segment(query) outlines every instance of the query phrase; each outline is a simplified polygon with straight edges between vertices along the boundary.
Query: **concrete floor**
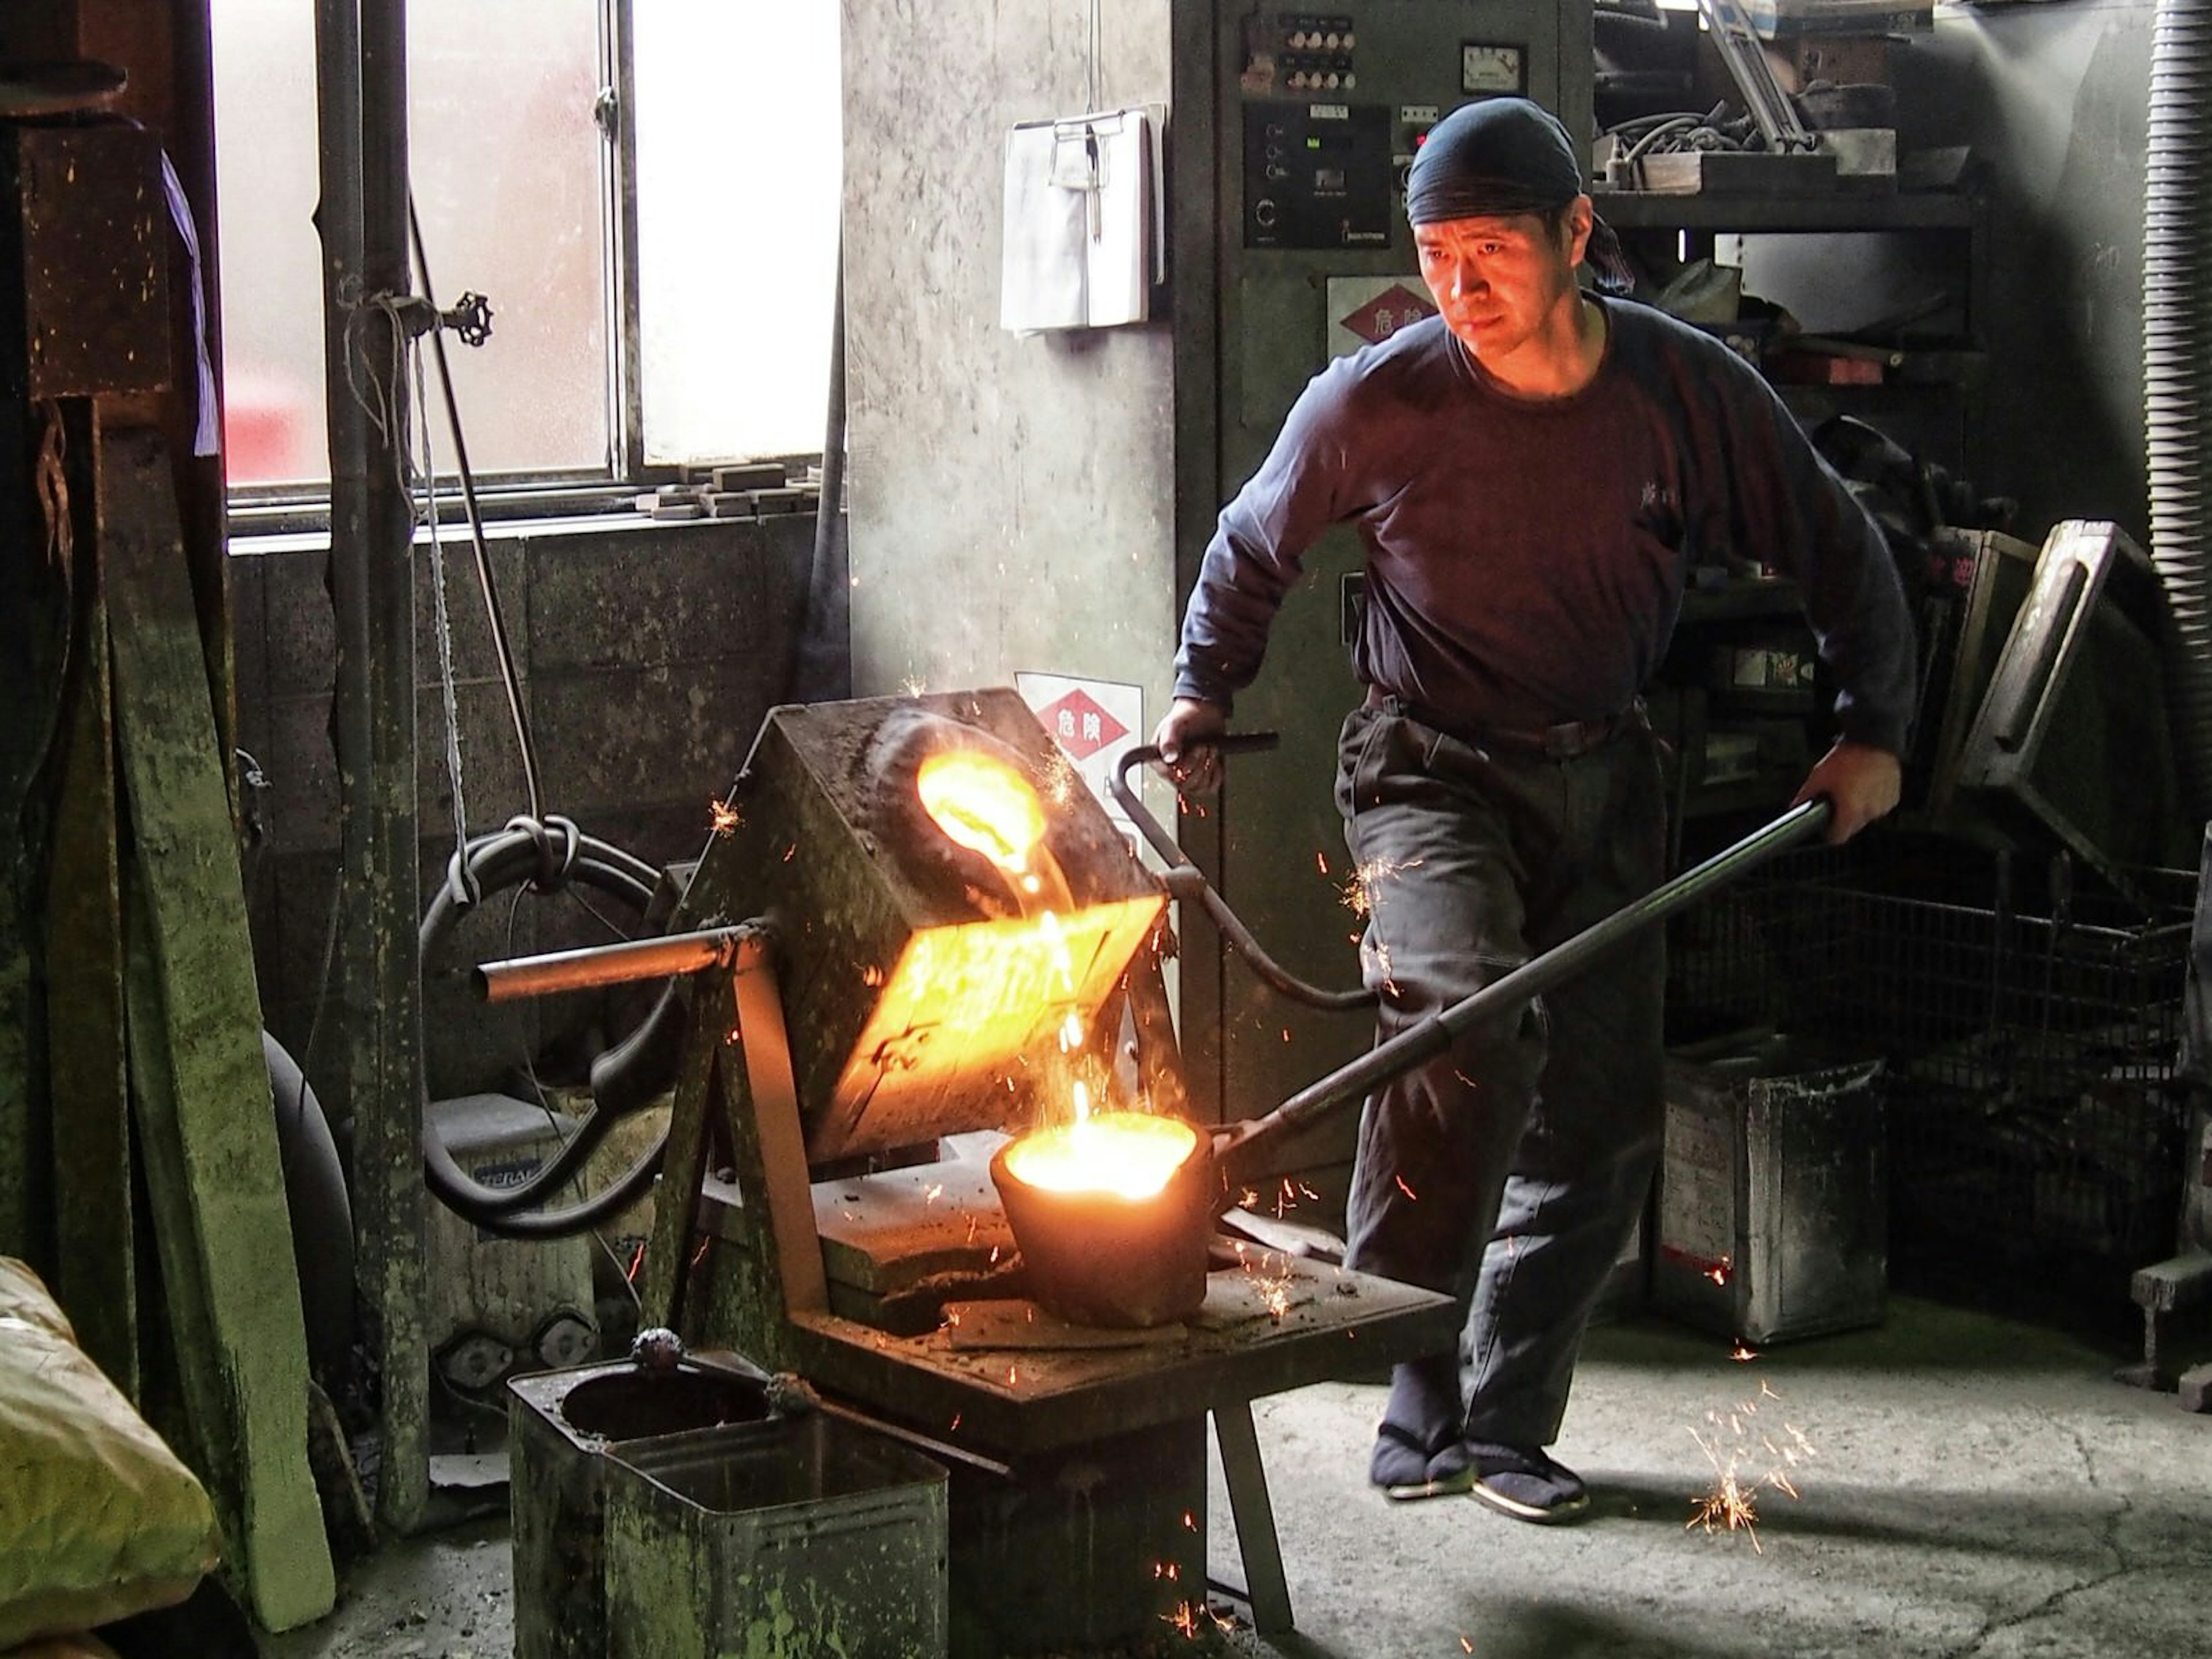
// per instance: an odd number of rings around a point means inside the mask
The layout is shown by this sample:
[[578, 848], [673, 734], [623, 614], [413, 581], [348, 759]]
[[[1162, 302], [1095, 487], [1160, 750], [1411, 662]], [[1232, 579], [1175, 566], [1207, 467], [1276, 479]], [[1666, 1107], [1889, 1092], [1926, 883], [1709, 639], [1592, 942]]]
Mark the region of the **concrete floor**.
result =
[[[1378, 1384], [1325, 1385], [1257, 1402], [1255, 1411], [1297, 1620], [1295, 1635], [1228, 1644], [1255, 1659], [1385, 1659], [1474, 1654], [1481, 1659], [1718, 1659], [1854, 1655], [1951, 1659], [2103, 1655], [2212, 1659], [2212, 1420], [2108, 1379], [2118, 1357], [2048, 1329], [1895, 1297], [1885, 1327], [1732, 1358], [1728, 1342], [1642, 1319], [1593, 1332], [1558, 1454], [1591, 1481], [1594, 1512], [1573, 1528], [1541, 1529], [1502, 1518], [1466, 1498], [1393, 1505], [1364, 1484], [1366, 1452], [1383, 1392]], [[486, 1524], [388, 1547], [350, 1573], [340, 1611], [316, 1627], [262, 1641], [264, 1659], [493, 1659], [512, 1650], [511, 1601], [504, 1526]], [[1798, 1448], [1794, 1499], [1771, 1486], [1756, 1491], [1756, 1534], [1685, 1527], [1717, 1476], [1698, 1433], [1750, 1484], [1777, 1465], [1759, 1438]], [[1237, 1557], [1217, 1482], [1214, 1570], [1234, 1569]]]

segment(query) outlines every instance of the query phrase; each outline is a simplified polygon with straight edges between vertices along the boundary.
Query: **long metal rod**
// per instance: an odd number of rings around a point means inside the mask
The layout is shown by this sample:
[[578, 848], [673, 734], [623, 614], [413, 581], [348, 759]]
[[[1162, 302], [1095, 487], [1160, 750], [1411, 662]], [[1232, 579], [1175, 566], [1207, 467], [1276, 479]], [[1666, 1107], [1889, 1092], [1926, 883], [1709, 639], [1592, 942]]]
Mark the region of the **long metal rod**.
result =
[[[361, 795], [370, 741], [368, 663], [370, 638], [365, 507], [368, 429], [367, 412], [349, 392], [347, 373], [347, 295], [359, 288], [361, 263], [359, 26], [356, 0], [317, 0], [316, 27], [319, 199], [314, 217], [323, 251], [325, 383], [331, 489], [330, 550], [326, 580], [334, 616], [334, 684], [330, 734], [337, 764], [339, 801], [339, 932], [349, 939], [358, 936], [360, 878], [367, 867], [369, 816]], [[341, 953], [343, 1029], [349, 1048], [369, 1001], [365, 985], [358, 984], [366, 953]], [[332, 1107], [341, 1116], [351, 1115], [350, 1092], [359, 1065], [349, 1063], [330, 1068], [324, 1088]], [[299, 1058], [310, 1076], [317, 1073], [317, 1055], [306, 1051]]]
[[1455, 1040], [1485, 1021], [1583, 971], [1597, 958], [1644, 929], [1706, 897], [1759, 864], [1826, 827], [1833, 812], [1827, 799], [1820, 799], [1801, 803], [1767, 825], [1486, 987], [1371, 1048], [1367, 1054], [1311, 1085], [1264, 1116], [1233, 1127], [1215, 1150], [1234, 1188], [1236, 1167], [1248, 1166], [1254, 1146], [1310, 1124], [1338, 1107], [1364, 1097], [1374, 1087], [1448, 1051]]
[[[1158, 761], [1161, 751], [1154, 745], [1139, 745], [1124, 752], [1109, 779], [1109, 787], [1126, 814], [1167, 866], [1162, 879], [1175, 900], [1197, 904], [1220, 931], [1224, 940], [1269, 987], [1290, 999], [1326, 1011], [1347, 1011], [1374, 1006], [1376, 994], [1362, 987], [1334, 991], [1301, 980], [1275, 961], [1145, 805], [1128, 777], [1134, 767]], [[1272, 750], [1279, 741], [1276, 732], [1255, 732], [1221, 736], [1209, 745], [1224, 755]]]
[[399, 321], [390, 304], [411, 291], [408, 241], [409, 157], [405, 0], [360, 0], [361, 263], [358, 307], [348, 314], [355, 373], [343, 392], [361, 389], [382, 407], [365, 434], [362, 487], [368, 629], [370, 750], [352, 758], [370, 818], [366, 915], [375, 1054], [373, 1089], [354, 1099], [356, 1202], [368, 1219], [370, 1294], [380, 1312], [384, 1444], [378, 1495], [379, 1518], [400, 1533], [420, 1528], [428, 1511], [428, 1357], [424, 1310], [426, 1206], [421, 1149], [418, 846], [416, 842], [413, 516], [406, 476], [410, 402]]
[[483, 1000], [492, 1004], [534, 996], [665, 977], [733, 964], [740, 927], [729, 927], [485, 963], [475, 969], [471, 978]]

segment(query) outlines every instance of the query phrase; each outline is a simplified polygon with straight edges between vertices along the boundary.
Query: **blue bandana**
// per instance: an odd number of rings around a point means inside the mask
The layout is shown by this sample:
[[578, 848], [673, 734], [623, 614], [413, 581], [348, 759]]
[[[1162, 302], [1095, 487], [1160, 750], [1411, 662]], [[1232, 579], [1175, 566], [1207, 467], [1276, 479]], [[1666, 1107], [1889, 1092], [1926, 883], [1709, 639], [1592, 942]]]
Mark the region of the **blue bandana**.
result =
[[[1406, 197], [1408, 221], [1414, 226], [1456, 219], [1548, 213], [1565, 206], [1584, 193], [1583, 172], [1574, 143], [1562, 124], [1543, 107], [1522, 97], [1494, 97], [1461, 106], [1431, 129], [1412, 163]], [[1633, 286], [1633, 275], [1610, 228], [1595, 220], [1586, 255], [1601, 289], [1623, 293]]]

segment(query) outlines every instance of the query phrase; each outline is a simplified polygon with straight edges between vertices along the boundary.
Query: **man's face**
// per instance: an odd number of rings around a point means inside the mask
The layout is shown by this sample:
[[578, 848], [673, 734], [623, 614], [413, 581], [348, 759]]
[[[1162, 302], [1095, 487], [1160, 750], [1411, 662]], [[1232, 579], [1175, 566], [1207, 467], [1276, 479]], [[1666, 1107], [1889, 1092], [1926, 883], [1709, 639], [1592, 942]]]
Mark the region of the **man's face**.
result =
[[1570, 212], [1562, 234], [1552, 234], [1543, 217], [1532, 214], [1457, 219], [1417, 225], [1413, 233], [1422, 276], [1449, 327], [1486, 366], [1498, 366], [1529, 341], [1575, 287], [1574, 268], [1588, 240], [1590, 222], [1586, 204], [1578, 201]]

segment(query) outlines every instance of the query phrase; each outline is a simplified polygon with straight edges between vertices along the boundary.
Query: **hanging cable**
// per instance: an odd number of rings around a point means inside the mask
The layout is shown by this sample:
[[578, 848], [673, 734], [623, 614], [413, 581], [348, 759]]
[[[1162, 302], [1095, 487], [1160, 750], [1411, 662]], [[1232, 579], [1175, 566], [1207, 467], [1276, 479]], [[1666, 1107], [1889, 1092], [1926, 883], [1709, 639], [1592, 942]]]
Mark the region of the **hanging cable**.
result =
[[[486, 892], [513, 889], [545, 895], [590, 887], [626, 900], [641, 917], [658, 885], [662, 872], [629, 854], [586, 836], [572, 820], [545, 811], [534, 746], [489, 556], [442, 330], [454, 325], [472, 345], [488, 335], [489, 307], [466, 295], [452, 317], [438, 310], [417, 215], [410, 197], [409, 212], [414, 262], [453, 447], [463, 507], [498, 672], [517, 740], [528, 807], [499, 830], [471, 838], [466, 835], [444, 569], [427, 410], [417, 355], [418, 422], [422, 427], [447, 733], [447, 763], [454, 790], [456, 848], [444, 883], [420, 925], [418, 945], [421, 959], [432, 960], [450, 929]], [[557, 1210], [537, 1208], [563, 1195], [617, 1121], [654, 1100], [671, 1081], [685, 1006], [672, 984], [641, 1026], [592, 1066], [594, 1105], [535, 1176], [513, 1188], [487, 1188], [460, 1167], [439, 1134], [424, 1097], [422, 1143], [426, 1183], [445, 1205], [487, 1231], [516, 1238], [553, 1238], [594, 1229], [652, 1189], [665, 1151], [665, 1130], [640, 1154], [624, 1174], [588, 1197]]]
[[[444, 754], [451, 791], [452, 817], [456, 849], [466, 848], [469, 840], [460, 745], [460, 730], [441, 524], [437, 509], [434, 455], [418, 341], [410, 347], [410, 368], [416, 399], [416, 426], [421, 434], [425, 522], [428, 531], [444, 735]], [[465, 860], [459, 860], [448, 870], [458, 868], [466, 880]], [[471, 902], [481, 895], [470, 893]]]
[[[532, 819], [544, 819], [544, 806], [533, 740], [522, 701], [489, 552], [441, 327], [429, 330], [432, 349], [454, 446], [458, 477], [496, 663], [517, 741], [528, 814]], [[409, 204], [410, 229], [416, 269], [425, 301], [434, 310], [436, 303], [417, 215], [410, 192]]]

